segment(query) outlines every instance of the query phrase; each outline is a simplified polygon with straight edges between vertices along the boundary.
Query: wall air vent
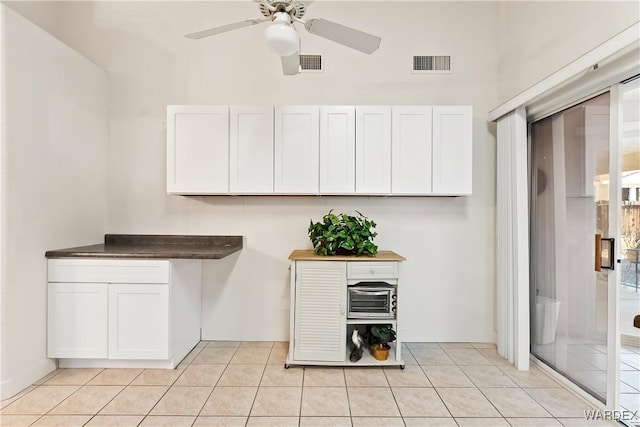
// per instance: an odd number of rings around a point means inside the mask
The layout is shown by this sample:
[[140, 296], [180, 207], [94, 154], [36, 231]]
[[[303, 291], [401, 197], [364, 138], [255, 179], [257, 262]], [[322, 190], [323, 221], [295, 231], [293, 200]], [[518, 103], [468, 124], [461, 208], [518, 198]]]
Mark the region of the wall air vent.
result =
[[433, 55], [431, 56], [413, 56], [413, 64], [412, 73], [453, 73], [452, 60], [452, 56], [448, 55]]
[[324, 71], [324, 62], [321, 54], [301, 54], [299, 56], [300, 60], [301, 72], [320, 72]]

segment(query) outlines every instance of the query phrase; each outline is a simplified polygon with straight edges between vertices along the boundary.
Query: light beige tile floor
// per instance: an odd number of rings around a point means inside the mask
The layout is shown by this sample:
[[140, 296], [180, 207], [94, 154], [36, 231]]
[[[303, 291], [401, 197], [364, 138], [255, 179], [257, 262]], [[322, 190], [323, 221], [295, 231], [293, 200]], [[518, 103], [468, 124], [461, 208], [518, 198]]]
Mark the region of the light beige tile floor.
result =
[[[406, 368], [370, 368], [284, 367], [288, 343], [258, 342], [201, 342], [175, 370], [141, 369], [60, 369], [42, 379], [18, 396], [0, 404], [0, 426], [279, 426], [527, 426], [616, 425], [608, 422], [586, 423], [584, 411], [592, 408], [534, 366], [529, 372], [519, 372], [498, 355], [493, 344], [479, 343], [407, 343], [403, 352]], [[640, 360], [640, 354], [629, 354], [624, 361], [636, 365]], [[628, 382], [634, 385], [635, 374], [630, 372]]]

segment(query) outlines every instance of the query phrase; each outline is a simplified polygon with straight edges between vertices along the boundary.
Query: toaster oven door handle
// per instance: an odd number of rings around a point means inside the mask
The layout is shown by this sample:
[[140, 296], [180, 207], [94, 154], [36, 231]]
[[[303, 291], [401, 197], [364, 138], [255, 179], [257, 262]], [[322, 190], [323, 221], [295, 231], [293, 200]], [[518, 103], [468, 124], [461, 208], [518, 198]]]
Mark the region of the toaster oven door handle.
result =
[[387, 291], [363, 291], [355, 289], [351, 289], [350, 292], [354, 294], [363, 295], [387, 295], [390, 293]]

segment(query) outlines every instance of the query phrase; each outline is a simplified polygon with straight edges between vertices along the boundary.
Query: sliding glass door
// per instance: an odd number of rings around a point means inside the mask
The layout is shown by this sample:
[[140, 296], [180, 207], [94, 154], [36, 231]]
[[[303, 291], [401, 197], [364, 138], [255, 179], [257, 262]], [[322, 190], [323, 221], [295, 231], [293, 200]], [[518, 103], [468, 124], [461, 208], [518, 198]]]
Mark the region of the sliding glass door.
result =
[[634, 414], [630, 424], [640, 425], [640, 324], [636, 320], [640, 313], [640, 79], [636, 79], [620, 86], [621, 108], [621, 171], [620, 183], [621, 189], [621, 260], [620, 264], [621, 284], [619, 288], [620, 349], [619, 374], [620, 408]]
[[607, 401], [607, 377], [609, 368], [607, 346], [609, 321], [608, 304], [610, 282], [615, 284], [615, 276], [610, 268], [615, 267], [615, 256], [611, 246], [610, 213], [618, 210], [610, 210], [610, 95], [606, 93], [531, 124], [531, 198], [530, 202], [531, 260], [531, 348], [533, 354], [601, 401]]

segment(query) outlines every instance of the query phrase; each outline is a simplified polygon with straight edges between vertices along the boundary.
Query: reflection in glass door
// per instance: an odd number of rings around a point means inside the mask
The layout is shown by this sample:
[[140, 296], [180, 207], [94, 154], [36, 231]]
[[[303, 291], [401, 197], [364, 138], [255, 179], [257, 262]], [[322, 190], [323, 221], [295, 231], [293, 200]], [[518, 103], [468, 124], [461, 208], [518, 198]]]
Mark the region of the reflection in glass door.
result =
[[[533, 354], [604, 403], [607, 396], [607, 330], [608, 326], [607, 293], [610, 270], [596, 268], [595, 236], [609, 237], [609, 94], [607, 93], [531, 124], [531, 263], [531, 349]], [[615, 254], [608, 254], [612, 262]]]
[[631, 424], [640, 424], [640, 326], [635, 320], [640, 314], [640, 77], [620, 86], [622, 102], [621, 169], [621, 257], [620, 267], [621, 279], [619, 307], [620, 307], [620, 326], [621, 342], [619, 368], [620, 409], [629, 411], [635, 414]]

